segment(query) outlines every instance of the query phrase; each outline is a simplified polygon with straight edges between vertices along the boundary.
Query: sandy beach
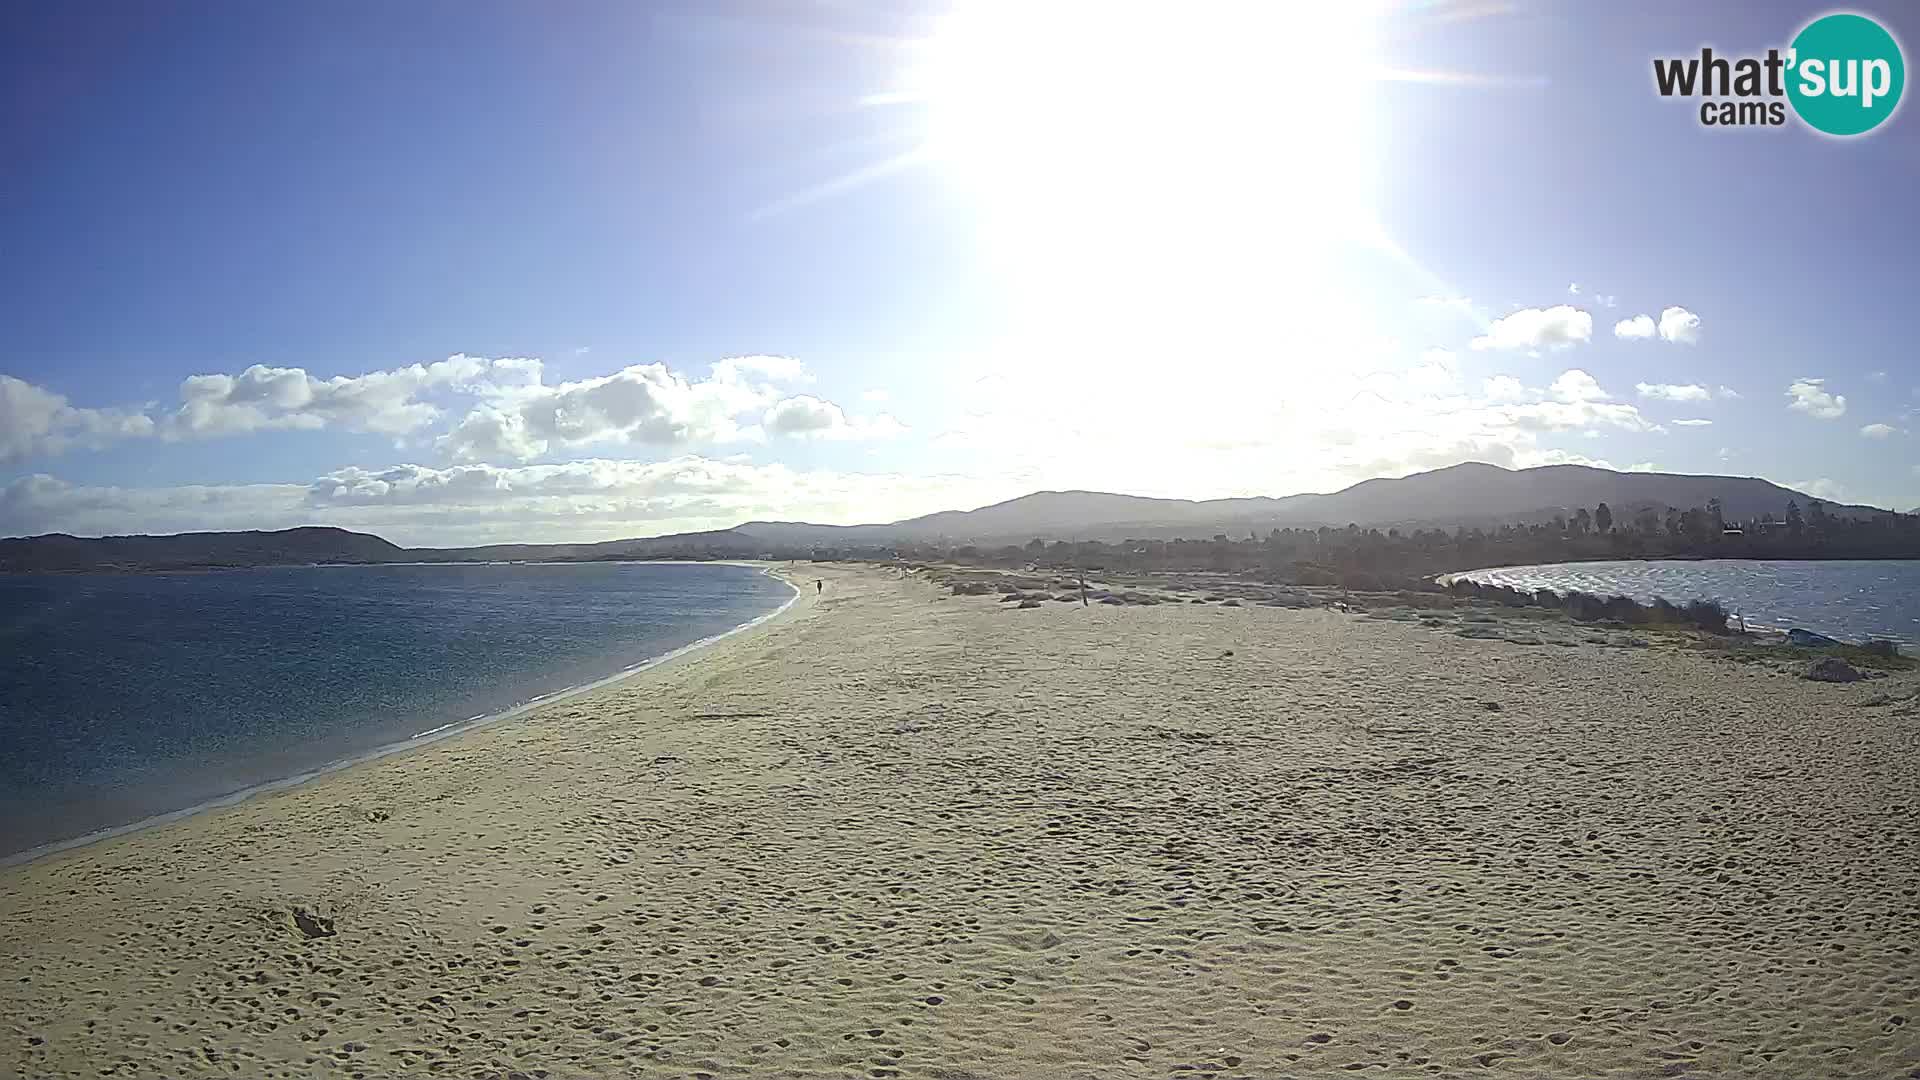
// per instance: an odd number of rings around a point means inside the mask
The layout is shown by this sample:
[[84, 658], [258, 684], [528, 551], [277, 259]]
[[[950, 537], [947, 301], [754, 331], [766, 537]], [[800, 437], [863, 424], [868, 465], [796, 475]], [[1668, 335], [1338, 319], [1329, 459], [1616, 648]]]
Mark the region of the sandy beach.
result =
[[1920, 1077], [1920, 720], [1912, 677], [1827, 685], [1660, 648], [1532, 647], [1329, 611], [1207, 605], [1015, 607], [881, 568], [799, 566], [802, 599], [780, 617], [627, 681], [415, 752], [357, 766], [308, 785], [0, 872], [0, 1069], [25, 1077], [372, 1077], [845, 1076], [938, 1078], [1219, 1076]]

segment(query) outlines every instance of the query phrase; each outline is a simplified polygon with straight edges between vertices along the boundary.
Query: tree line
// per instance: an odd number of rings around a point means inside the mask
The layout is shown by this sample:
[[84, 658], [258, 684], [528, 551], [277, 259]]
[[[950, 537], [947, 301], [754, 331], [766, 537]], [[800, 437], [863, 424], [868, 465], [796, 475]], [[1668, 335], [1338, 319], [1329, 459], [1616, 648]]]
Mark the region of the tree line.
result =
[[1792, 499], [1777, 513], [1737, 522], [1727, 519], [1719, 499], [1691, 508], [1641, 506], [1617, 512], [1605, 503], [1541, 521], [1513, 522], [1491, 527], [1421, 528], [1278, 528], [1236, 536], [1167, 540], [1065, 541], [1036, 538], [1023, 545], [984, 546], [929, 543], [899, 544], [883, 549], [817, 549], [811, 554], [823, 558], [882, 555], [910, 559], [999, 566], [1032, 565], [1051, 568], [1146, 572], [1209, 570], [1253, 575], [1274, 582], [1397, 588], [1443, 573], [1501, 565], [1641, 558], [1831, 559], [1920, 559], [1920, 515], [1887, 513], [1866, 517], [1834, 515], [1817, 499], [1803, 509]]

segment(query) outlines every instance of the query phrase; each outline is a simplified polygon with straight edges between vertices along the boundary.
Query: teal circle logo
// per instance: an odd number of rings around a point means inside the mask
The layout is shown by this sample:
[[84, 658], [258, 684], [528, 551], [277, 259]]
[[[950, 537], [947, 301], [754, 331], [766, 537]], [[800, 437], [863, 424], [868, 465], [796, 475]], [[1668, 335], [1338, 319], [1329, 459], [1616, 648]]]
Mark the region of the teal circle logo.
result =
[[1904, 86], [1904, 61], [1899, 45], [1887, 30], [1870, 18], [1852, 13], [1834, 13], [1818, 18], [1802, 29], [1792, 42], [1789, 56], [1787, 95], [1797, 115], [1812, 128], [1829, 135], [1845, 137], [1867, 133], [1888, 119], [1898, 106]]

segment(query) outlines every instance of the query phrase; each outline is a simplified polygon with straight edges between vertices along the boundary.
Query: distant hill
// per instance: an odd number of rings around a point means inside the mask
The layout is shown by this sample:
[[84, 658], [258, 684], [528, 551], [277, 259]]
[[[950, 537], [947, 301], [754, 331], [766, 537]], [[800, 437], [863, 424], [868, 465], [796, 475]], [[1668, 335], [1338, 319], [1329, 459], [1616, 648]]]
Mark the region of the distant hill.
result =
[[83, 538], [59, 533], [27, 538], [0, 538], [0, 571], [18, 572], [133, 569], [175, 569], [296, 564], [386, 562], [402, 558], [405, 550], [377, 536], [329, 527], [307, 527], [276, 531], [211, 532], [153, 536], [144, 535]]
[[[902, 541], [1000, 545], [1031, 540], [1100, 540], [1198, 538], [1301, 527], [1454, 527], [1540, 520], [1606, 502], [1622, 524], [1641, 508], [1696, 507], [1718, 497], [1729, 521], [1784, 515], [1788, 501], [1798, 501], [1804, 511], [1814, 498], [1762, 479], [1616, 471], [1568, 464], [1513, 470], [1483, 463], [1468, 463], [1403, 477], [1363, 481], [1334, 493], [1192, 501], [1085, 491], [1043, 491], [973, 510], [946, 511], [886, 524], [843, 526], [753, 520], [731, 529], [584, 544], [508, 544], [461, 548], [401, 548], [375, 536], [334, 528], [311, 527], [279, 531], [81, 538], [61, 534], [0, 540], [0, 571], [62, 571], [96, 569], [153, 569], [319, 563], [600, 560], [669, 557], [743, 557], [802, 554], [815, 547], [881, 546]], [[1890, 513], [1870, 506], [1827, 504], [1829, 514], [1862, 517]]]
[[402, 548], [374, 535], [333, 528], [309, 527], [271, 532], [192, 533], [175, 535], [80, 538], [62, 534], [0, 539], [0, 572], [68, 572], [94, 570], [154, 570], [346, 563], [537, 561], [587, 561], [670, 557], [749, 557], [766, 553], [766, 542], [731, 530], [681, 534], [587, 544], [506, 544], [464, 548]]
[[529, 561], [583, 561], [656, 558], [680, 554], [726, 557], [747, 557], [764, 552], [765, 542], [738, 531], [729, 529], [580, 544], [501, 544], [462, 548], [424, 548], [404, 549], [404, 557], [411, 561], [434, 562]]
[[[1334, 493], [1192, 501], [1081, 491], [1039, 492], [969, 511], [947, 511], [885, 525], [824, 526], [795, 523], [748, 522], [736, 530], [772, 543], [848, 544], [902, 540], [997, 543], [1042, 539], [1111, 540], [1235, 535], [1278, 528], [1359, 525], [1373, 527], [1447, 527], [1541, 518], [1607, 502], [1619, 521], [1641, 508], [1695, 507], [1719, 497], [1728, 520], [1747, 520], [1766, 514], [1781, 518], [1790, 499], [1805, 507], [1814, 497], [1756, 478], [1615, 471], [1576, 465], [1556, 465], [1517, 470], [1481, 463], [1468, 463], [1399, 478], [1366, 480]], [[1866, 506], [1828, 504], [1829, 512], [1839, 516], [1870, 516], [1888, 511]]]

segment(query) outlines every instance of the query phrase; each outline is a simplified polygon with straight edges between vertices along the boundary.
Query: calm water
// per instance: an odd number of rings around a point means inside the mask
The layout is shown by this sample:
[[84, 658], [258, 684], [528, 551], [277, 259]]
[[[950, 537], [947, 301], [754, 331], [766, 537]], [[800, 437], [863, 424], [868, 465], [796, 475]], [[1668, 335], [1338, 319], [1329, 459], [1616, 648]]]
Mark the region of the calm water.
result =
[[773, 611], [793, 595], [788, 586], [752, 568], [716, 565], [592, 564], [277, 568], [196, 573], [0, 576], [0, 856], [191, 806], [355, 757], [608, 676]]
[[1801, 627], [1846, 640], [1885, 637], [1920, 645], [1920, 561], [1787, 561], [1709, 560], [1592, 562], [1485, 569], [1459, 575], [1479, 582], [1531, 589], [1578, 590], [1600, 595], [1622, 595], [1645, 601], [1657, 596], [1679, 603], [1698, 598], [1718, 600], [1731, 611], [1743, 613], [1749, 622], [1777, 628]]

